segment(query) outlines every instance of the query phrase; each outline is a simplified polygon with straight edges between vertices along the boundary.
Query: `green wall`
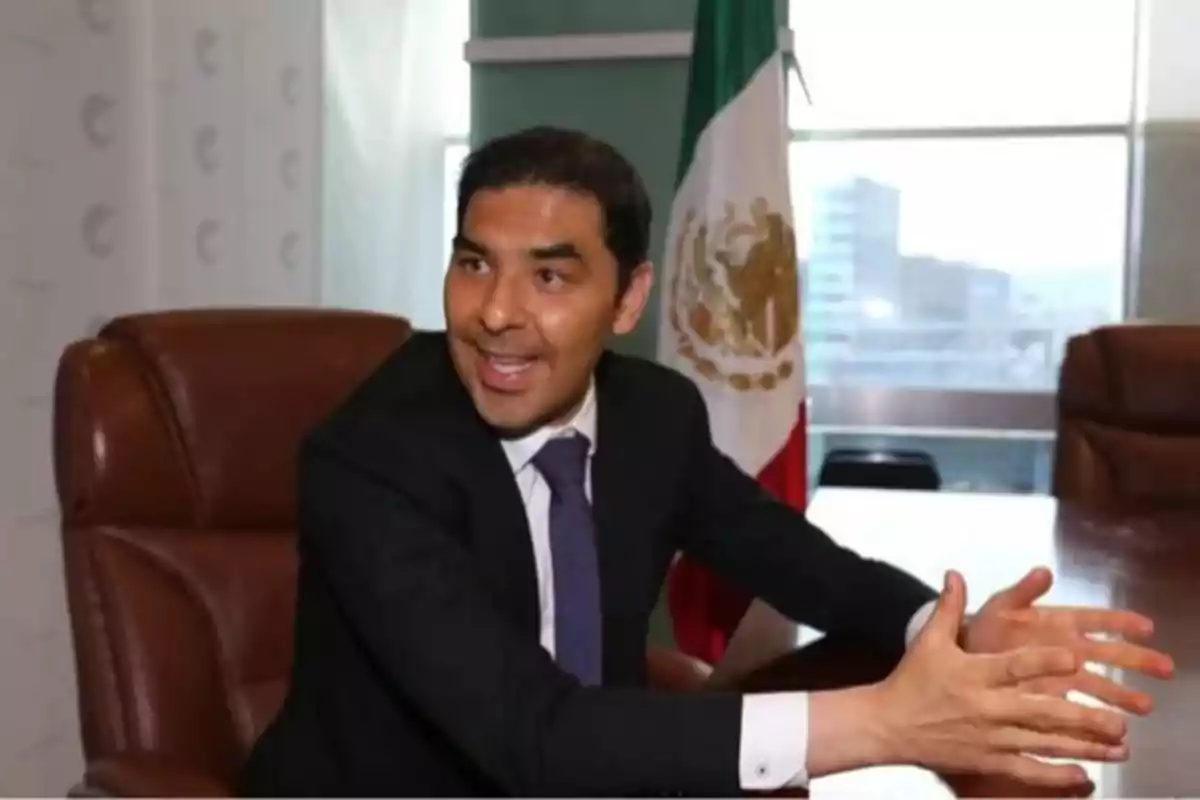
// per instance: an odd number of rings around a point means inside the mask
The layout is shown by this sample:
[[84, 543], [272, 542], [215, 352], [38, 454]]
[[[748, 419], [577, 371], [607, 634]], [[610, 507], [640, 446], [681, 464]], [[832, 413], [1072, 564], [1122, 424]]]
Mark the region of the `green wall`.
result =
[[614, 33], [662, 30], [686, 30], [692, 27], [696, 0], [473, 0], [472, 35], [484, 38], [512, 36], [545, 36], [596, 33]]

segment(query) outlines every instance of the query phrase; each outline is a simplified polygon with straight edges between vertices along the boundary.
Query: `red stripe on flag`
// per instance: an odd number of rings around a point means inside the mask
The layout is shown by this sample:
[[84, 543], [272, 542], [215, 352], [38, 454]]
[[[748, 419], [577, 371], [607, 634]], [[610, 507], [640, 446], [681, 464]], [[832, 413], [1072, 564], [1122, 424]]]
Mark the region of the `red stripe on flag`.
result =
[[[668, 576], [668, 606], [672, 617], [674, 634], [679, 650], [714, 664], [720, 660], [733, 634], [753, 599], [750, 593], [734, 585], [703, 565], [683, 556], [673, 566]], [[758, 479], [765, 489], [781, 501], [801, 510], [805, 509], [807, 496], [806, 411], [803, 401], [800, 406], [797, 419], [783, 447], [760, 473]]]
[[807, 443], [806, 404], [802, 401], [798, 410], [796, 421], [783, 447], [758, 476], [759, 482], [779, 500], [801, 511], [805, 510], [807, 503], [807, 488], [808, 478], [806, 453]]

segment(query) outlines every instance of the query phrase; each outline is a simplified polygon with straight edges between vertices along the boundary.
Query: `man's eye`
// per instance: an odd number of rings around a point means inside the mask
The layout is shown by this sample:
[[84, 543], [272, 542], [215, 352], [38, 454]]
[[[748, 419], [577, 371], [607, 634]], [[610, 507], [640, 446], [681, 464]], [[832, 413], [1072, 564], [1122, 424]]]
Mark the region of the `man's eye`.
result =
[[537, 271], [537, 278], [540, 283], [550, 288], [557, 288], [563, 285], [565, 281], [563, 277], [558, 271], [548, 268], [542, 268]]
[[468, 256], [457, 258], [457, 264], [458, 268], [466, 272], [473, 273], [482, 271], [486, 269], [486, 263], [478, 257]]

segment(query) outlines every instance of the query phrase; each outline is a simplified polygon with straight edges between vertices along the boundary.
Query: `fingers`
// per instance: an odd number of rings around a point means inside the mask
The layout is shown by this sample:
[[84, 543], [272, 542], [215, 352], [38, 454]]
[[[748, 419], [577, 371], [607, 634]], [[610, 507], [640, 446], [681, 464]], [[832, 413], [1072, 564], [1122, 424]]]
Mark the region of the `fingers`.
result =
[[1041, 566], [1031, 570], [1017, 583], [997, 593], [993, 598], [997, 605], [1007, 609], [1013, 609], [1029, 606], [1049, 591], [1053, 582], [1053, 573], [1047, 568]]
[[1009, 776], [1024, 784], [1055, 787], [1069, 787], [1081, 784], [1088, 780], [1085, 771], [1078, 764], [1053, 764], [1040, 761], [1030, 756], [1004, 753], [985, 756], [981, 761], [980, 767], [983, 772]]
[[1058, 800], [1065, 798], [1088, 798], [1094, 795], [1096, 788], [1093, 782], [1087, 779], [1065, 786], [1056, 786], [1050, 787], [1018, 781], [1006, 774], [943, 773], [939, 775], [957, 798], [1054, 798]]
[[1067, 621], [1063, 626], [1081, 634], [1090, 634], [1105, 633], [1132, 639], [1146, 639], [1154, 633], [1154, 623], [1149, 617], [1127, 610], [1062, 606], [1049, 606], [1034, 609], [1042, 619], [1061, 619]]
[[1094, 707], [1056, 697], [1025, 694], [1016, 689], [999, 693], [999, 698], [993, 700], [994, 706], [989, 709], [990, 715], [995, 720], [1039, 732], [1064, 734], [1074, 737], [1090, 739], [1104, 743], [1115, 744], [1123, 742], [1128, 727], [1124, 715], [1111, 709]]
[[1148, 714], [1153, 708], [1153, 700], [1149, 694], [1123, 686], [1101, 675], [1082, 670], [1070, 683], [1070, 688], [1116, 708], [1139, 715]]
[[987, 683], [994, 686], [1012, 685], [1039, 678], [1073, 675], [1078, 669], [1081, 662], [1069, 648], [1049, 646], [1046, 647], [1028, 647], [986, 657], [984, 670]]
[[1170, 678], [1174, 671], [1174, 663], [1170, 656], [1149, 648], [1123, 641], [1109, 642], [1087, 640], [1078, 647], [1085, 660], [1096, 662], [1161, 678]]
[[933, 613], [923, 629], [922, 636], [935, 636], [955, 641], [963, 622], [966, 604], [966, 588], [962, 576], [958, 572], [951, 570], [946, 573], [945, 585], [936, 605]]
[[1128, 748], [1127, 744], [1112, 744], [1055, 733], [1038, 732], [1018, 727], [1005, 727], [994, 731], [990, 742], [993, 747], [1011, 752], [1048, 757], [1099, 762], [1116, 762], [1128, 760]]

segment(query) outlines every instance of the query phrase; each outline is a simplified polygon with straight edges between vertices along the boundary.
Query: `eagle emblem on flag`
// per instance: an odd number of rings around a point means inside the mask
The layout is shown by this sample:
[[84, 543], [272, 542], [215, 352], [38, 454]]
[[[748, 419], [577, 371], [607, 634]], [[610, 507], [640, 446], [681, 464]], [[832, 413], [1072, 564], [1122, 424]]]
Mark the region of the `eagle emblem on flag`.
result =
[[686, 213], [672, 245], [673, 268], [670, 285], [669, 322], [677, 338], [676, 353], [691, 363], [699, 375], [740, 391], [771, 390], [795, 371], [794, 345], [800, 326], [799, 279], [794, 231], [785, 214], [771, 208], [766, 199], [758, 196], [745, 205], [727, 201], [719, 218], [706, 218], [692, 210]]

